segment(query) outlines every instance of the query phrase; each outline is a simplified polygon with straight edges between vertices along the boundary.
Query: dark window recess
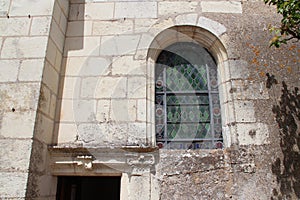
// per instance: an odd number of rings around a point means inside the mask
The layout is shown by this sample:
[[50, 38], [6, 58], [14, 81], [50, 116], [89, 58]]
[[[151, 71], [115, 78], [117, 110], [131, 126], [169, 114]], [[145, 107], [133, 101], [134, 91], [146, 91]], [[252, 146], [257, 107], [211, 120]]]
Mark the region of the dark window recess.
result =
[[109, 200], [120, 200], [120, 185], [121, 177], [89, 177], [67, 176], [58, 176], [57, 192], [56, 199], [59, 200], [98, 200], [102, 199]]

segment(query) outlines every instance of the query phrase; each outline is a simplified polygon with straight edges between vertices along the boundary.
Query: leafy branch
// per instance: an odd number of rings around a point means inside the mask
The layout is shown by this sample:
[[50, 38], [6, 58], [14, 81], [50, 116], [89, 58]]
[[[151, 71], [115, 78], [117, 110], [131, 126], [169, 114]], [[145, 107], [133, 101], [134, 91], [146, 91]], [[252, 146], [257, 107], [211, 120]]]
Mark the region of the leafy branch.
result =
[[265, 4], [274, 5], [277, 7], [277, 13], [281, 14], [282, 16], [281, 25], [278, 27], [270, 27], [270, 31], [275, 33], [275, 35], [272, 39], [271, 42], [271, 46], [273, 45], [276, 47], [280, 47], [281, 44], [285, 44], [290, 40], [296, 39], [298, 41], [300, 38], [300, 1], [298, 0], [264, 0]]

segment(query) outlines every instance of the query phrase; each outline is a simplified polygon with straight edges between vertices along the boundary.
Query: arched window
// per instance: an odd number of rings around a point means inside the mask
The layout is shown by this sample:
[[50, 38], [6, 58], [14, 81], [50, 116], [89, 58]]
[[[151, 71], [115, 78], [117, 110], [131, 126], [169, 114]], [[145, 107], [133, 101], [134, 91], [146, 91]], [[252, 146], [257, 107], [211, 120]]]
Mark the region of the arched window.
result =
[[220, 107], [218, 90], [217, 67], [213, 58], [207, 50], [196, 43], [188, 42], [178, 42], [164, 49], [159, 55], [156, 62], [155, 71], [155, 122], [156, 140], [157, 144], [160, 148], [175, 149], [205, 149], [222, 148], [222, 131]]

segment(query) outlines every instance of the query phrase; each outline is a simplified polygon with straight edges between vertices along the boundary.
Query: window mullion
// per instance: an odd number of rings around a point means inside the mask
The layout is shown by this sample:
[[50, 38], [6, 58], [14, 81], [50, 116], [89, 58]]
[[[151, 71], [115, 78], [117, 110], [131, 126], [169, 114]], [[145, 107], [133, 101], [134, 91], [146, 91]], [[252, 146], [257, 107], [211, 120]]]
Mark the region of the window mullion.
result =
[[[212, 137], [213, 138], [215, 138], [214, 129], [214, 122], [213, 109], [213, 105], [211, 92], [210, 77], [209, 72], [209, 68], [207, 64], [206, 65], [206, 69], [207, 79], [207, 83], [208, 91], [210, 106], [209, 104], [210, 108], [210, 127], [211, 125], [210, 129]], [[214, 139], [212, 142], [214, 143]]]
[[[164, 107], [164, 127], [165, 125], [164, 130], [164, 142], [166, 142], [168, 138], [167, 125], [167, 97], [166, 99], [167, 91], [167, 82], [166, 77], [167, 79], [166, 74], [166, 68], [164, 65], [163, 74], [163, 81], [164, 85], [163, 88], [163, 99], [164, 105], [163, 103]], [[165, 143], [164, 146], [166, 145]]]

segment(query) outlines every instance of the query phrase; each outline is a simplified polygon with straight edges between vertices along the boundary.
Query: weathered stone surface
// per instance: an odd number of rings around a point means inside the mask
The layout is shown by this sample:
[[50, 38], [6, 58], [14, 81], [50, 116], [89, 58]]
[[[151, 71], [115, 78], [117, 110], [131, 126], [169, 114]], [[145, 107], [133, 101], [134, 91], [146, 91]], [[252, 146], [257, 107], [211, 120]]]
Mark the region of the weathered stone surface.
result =
[[137, 47], [140, 37], [140, 35], [119, 35], [115, 36], [103, 36], [101, 42], [100, 55], [112, 55], [116, 56], [121, 55], [134, 55], [136, 51]]
[[19, 67], [19, 61], [17, 60], [0, 60], [0, 82], [13, 82], [17, 80], [18, 71]]
[[0, 158], [1, 162], [0, 167], [1, 171], [12, 172], [17, 172], [17, 171], [25, 173], [29, 168], [29, 160], [31, 153], [31, 145], [32, 141], [30, 139], [26, 140], [5, 139], [1, 139], [0, 142], [3, 149], [0, 153], [1, 157]]
[[28, 174], [26, 173], [18, 172], [20, 173], [12, 172], [0, 172], [1, 179], [0, 180], [1, 187], [0, 190], [1, 198], [10, 199], [8, 198], [15, 199], [23, 199], [24, 196], [25, 198], [26, 189], [26, 185]]
[[0, 94], [1, 98], [0, 105], [2, 110], [5, 111], [11, 111], [13, 107], [16, 111], [27, 110], [35, 110], [37, 107], [38, 100], [39, 94], [39, 90], [40, 84], [38, 83], [14, 83], [12, 84], [0, 84]]
[[127, 93], [127, 87], [126, 89], [127, 83], [127, 78], [123, 77], [101, 77], [98, 82], [95, 92], [95, 97], [98, 98], [122, 98], [126, 97]]
[[0, 3], [0, 16], [6, 16], [9, 10], [9, 7], [10, 1], [6, 0], [1, 0]]
[[44, 67], [43, 78], [43, 83], [49, 87], [49, 88], [53, 93], [57, 94], [58, 86], [59, 82], [59, 75], [57, 71], [47, 62], [46, 62]]
[[223, 13], [242, 13], [242, 7], [241, 2], [235, 1], [202, 1], [201, 4], [202, 12], [206, 12]]
[[129, 20], [119, 20], [115, 21], [97, 21], [93, 23], [93, 27], [92, 34], [95, 35], [108, 35], [125, 34], [129, 34], [133, 32], [133, 21]]
[[234, 101], [234, 105], [236, 117], [236, 122], [255, 122], [256, 120], [255, 116], [254, 103], [250, 101]]
[[53, 19], [52, 21], [50, 31], [50, 36], [51, 38], [58, 48], [60, 52], [63, 52], [65, 39], [65, 33], [63, 32], [62, 31], [57, 23]]
[[104, 122], [110, 120], [110, 114], [111, 104], [110, 100], [98, 100], [97, 103], [97, 109], [96, 120], [99, 122]]
[[6, 138], [30, 138], [32, 137], [32, 133], [34, 129], [35, 119], [35, 115], [36, 113], [32, 111], [27, 112], [23, 112], [17, 111], [18, 112], [13, 112], [5, 113], [2, 117], [2, 121], [1, 126], [0, 135]]
[[115, 75], [144, 75], [146, 72], [146, 63], [143, 61], [138, 60], [134, 60], [132, 56], [121, 56], [119, 57], [115, 57], [115, 58], [112, 63], [112, 74]]
[[117, 100], [119, 99], [114, 99], [112, 100], [111, 100], [110, 119], [117, 122], [123, 122], [136, 121], [137, 109], [136, 100], [124, 99]]
[[226, 27], [218, 22], [205, 17], [200, 17], [198, 21], [197, 25], [205, 29], [206, 29], [214, 34], [214, 35], [219, 36], [225, 33], [226, 31]]
[[30, 0], [23, 0], [20, 2], [21, 1], [12, 0], [11, 3], [9, 15], [14, 16], [25, 16], [32, 15], [30, 16], [39, 15], [51, 15], [52, 13], [52, 9], [54, 4], [54, 0], [39, 2], [38, 6], [35, 4], [37, 3]]
[[[250, 199], [299, 199], [298, 176], [299, 145], [297, 137], [299, 123], [297, 101], [299, 78], [299, 43], [292, 43], [277, 49], [269, 48], [269, 40], [273, 37], [268, 32], [268, 25], [278, 24], [281, 20], [274, 7], [270, 7], [258, 0], [227, 1], [193, 0], [189, 1], [171, 0], [167, 1], [145, 0], [141, 1], [125, 0], [49, 0], [37, 4], [27, 0], [0, 0], [0, 10], [2, 34], [0, 38], [0, 142], [3, 149], [0, 153], [0, 198], [26, 199], [55, 199], [56, 178], [50, 174], [60, 175], [93, 176], [122, 174], [121, 199]], [[162, 49], [174, 43], [184, 41], [196, 42], [205, 47], [215, 59], [218, 69], [224, 150], [160, 150], [151, 169], [144, 164], [151, 161], [144, 155], [134, 156], [140, 152], [153, 151], [155, 144], [155, 89], [154, 84], [155, 62]], [[60, 161], [67, 163], [54, 166], [48, 154], [47, 145], [62, 145]], [[77, 155], [90, 155], [101, 147], [106, 147], [108, 152], [86, 163], [79, 163]], [[121, 156], [115, 158], [114, 150], [125, 152]]]
[[257, 145], [268, 144], [270, 143], [269, 138], [269, 133], [268, 128], [266, 124], [260, 123], [243, 124], [241, 123], [242, 124], [237, 124], [237, 131], [239, 134], [238, 138], [241, 145], [248, 145], [252, 144]]
[[64, 55], [67, 56], [97, 56], [99, 55], [99, 51], [100, 39], [99, 37], [83, 37], [85, 38], [79, 37], [69, 37], [71, 38], [66, 38], [65, 42], [64, 51]]
[[76, 124], [71, 123], [60, 123], [59, 125], [58, 136], [57, 143], [59, 144], [68, 143], [72, 143], [76, 141], [76, 137], [78, 133]]
[[144, 77], [138, 76], [128, 77], [128, 97], [131, 98], [146, 98], [146, 89], [145, 91], [146, 83], [146, 78]]
[[178, 25], [196, 25], [198, 17], [198, 15], [194, 13], [190, 14], [178, 15], [175, 19], [175, 24]]
[[26, 18], [10, 18], [12, 19], [6, 18], [2, 18], [0, 19], [1, 29], [0, 27], [1, 36], [24, 36], [28, 35], [29, 31], [30, 23], [30, 19]]
[[189, 2], [181, 1], [183, 2], [169, 1], [158, 2], [158, 12], [159, 16], [174, 15], [174, 14], [185, 13], [195, 12], [198, 5], [198, 2]]
[[32, 23], [30, 31], [30, 35], [48, 35], [50, 30], [50, 26], [51, 18], [50, 16], [46, 16], [44, 17], [35, 17], [32, 19]]
[[41, 81], [43, 68], [44, 64], [44, 59], [31, 59], [29, 60], [23, 60], [20, 65], [20, 70], [18, 76], [18, 80], [23, 81]]
[[115, 4], [115, 18], [156, 18], [157, 16], [157, 3], [155, 2], [119, 2]]
[[68, 27], [67, 29], [66, 36], [83, 36], [91, 36], [92, 34], [92, 29], [93, 23], [90, 21], [72, 21], [68, 23]]
[[4, 42], [1, 54], [2, 59], [3, 58], [35, 58], [40, 57], [38, 58], [44, 57], [46, 53], [46, 49], [47, 37], [8, 37]]
[[[91, 4], [85, 4], [85, 12], [81, 12], [84, 13], [85, 19], [102, 20], [106, 20], [113, 19], [114, 9], [114, 4], [112, 3], [95, 3]], [[82, 5], [83, 4], [79, 4], [79, 10], [81, 11], [80, 9]], [[75, 12], [74, 14], [78, 16], [77, 12], [76, 14]], [[73, 5], [76, 6], [76, 5], [77, 4]], [[98, 11], [101, 10], [101, 12]]]

